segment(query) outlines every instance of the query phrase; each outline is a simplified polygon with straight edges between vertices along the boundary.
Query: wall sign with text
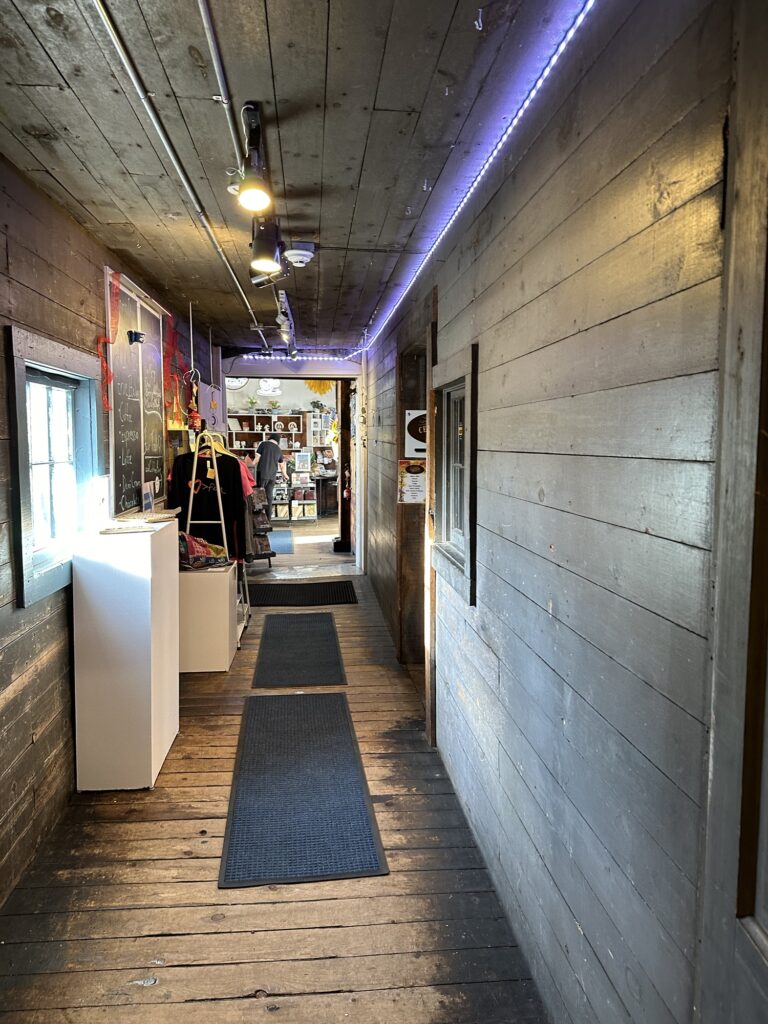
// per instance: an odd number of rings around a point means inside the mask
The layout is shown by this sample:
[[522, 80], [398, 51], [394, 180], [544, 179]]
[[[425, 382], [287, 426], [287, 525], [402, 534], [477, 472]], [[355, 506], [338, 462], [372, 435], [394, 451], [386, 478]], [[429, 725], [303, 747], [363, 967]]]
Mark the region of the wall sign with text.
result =
[[405, 415], [405, 431], [404, 454], [405, 458], [422, 458], [426, 456], [426, 410], [406, 410]]
[[411, 504], [423, 504], [426, 500], [426, 461], [422, 459], [404, 459], [398, 461], [398, 503]]

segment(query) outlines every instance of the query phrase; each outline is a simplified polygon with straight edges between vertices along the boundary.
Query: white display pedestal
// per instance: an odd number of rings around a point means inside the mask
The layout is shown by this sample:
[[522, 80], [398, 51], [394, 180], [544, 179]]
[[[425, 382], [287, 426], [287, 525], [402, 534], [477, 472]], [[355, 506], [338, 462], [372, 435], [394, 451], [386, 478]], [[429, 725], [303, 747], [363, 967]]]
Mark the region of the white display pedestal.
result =
[[180, 637], [180, 672], [225, 672], [229, 670], [237, 648], [237, 566], [232, 562], [228, 567], [185, 571], [179, 573], [179, 599], [181, 620]]
[[178, 591], [178, 529], [176, 521], [153, 526], [152, 532], [112, 534], [87, 533], [79, 536], [73, 558], [75, 673], [76, 766], [78, 790], [134, 789], [152, 787], [179, 728], [178, 657], [179, 614]]

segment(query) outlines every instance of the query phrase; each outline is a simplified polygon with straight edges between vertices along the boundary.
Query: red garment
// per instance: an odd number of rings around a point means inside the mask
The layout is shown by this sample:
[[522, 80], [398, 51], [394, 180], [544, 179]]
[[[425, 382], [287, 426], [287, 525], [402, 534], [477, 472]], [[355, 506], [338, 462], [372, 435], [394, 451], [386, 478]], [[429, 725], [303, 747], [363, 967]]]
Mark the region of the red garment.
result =
[[247, 499], [252, 494], [255, 489], [255, 483], [247, 467], [243, 461], [239, 460], [243, 491], [243, 496]]

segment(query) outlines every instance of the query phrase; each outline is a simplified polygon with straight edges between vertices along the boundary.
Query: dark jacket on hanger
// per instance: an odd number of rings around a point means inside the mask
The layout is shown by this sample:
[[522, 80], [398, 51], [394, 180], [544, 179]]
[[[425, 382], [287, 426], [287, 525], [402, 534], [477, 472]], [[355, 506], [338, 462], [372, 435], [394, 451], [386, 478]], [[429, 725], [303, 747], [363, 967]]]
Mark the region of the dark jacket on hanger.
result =
[[[234, 456], [218, 455], [216, 459], [226, 531], [228, 551], [231, 558], [242, 559], [246, 553], [245, 538], [245, 502], [239, 461]], [[218, 524], [220, 516], [216, 491], [216, 479], [207, 473], [213, 466], [212, 459], [199, 455], [198, 461], [189, 533], [215, 544], [223, 544], [222, 531]], [[174, 460], [171, 472], [168, 497], [168, 507], [181, 506], [182, 510], [178, 517], [179, 529], [185, 533], [192, 484], [193, 452], [188, 452], [177, 456]], [[197, 524], [194, 520], [215, 520], [208, 524]]]

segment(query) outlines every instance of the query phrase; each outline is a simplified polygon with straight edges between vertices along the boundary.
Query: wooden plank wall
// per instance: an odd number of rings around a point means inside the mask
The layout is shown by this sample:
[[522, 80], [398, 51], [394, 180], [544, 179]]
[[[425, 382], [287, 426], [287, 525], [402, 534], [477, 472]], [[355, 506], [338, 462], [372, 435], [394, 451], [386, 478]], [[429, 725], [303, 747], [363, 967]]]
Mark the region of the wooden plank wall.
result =
[[[508, 153], [459, 219], [423, 287], [438, 283], [438, 368], [466, 364], [469, 345], [479, 343], [477, 532], [477, 607], [471, 607], [438, 557], [437, 684], [438, 744], [555, 1023], [688, 1022], [692, 1018], [710, 662], [713, 502], [718, 406], [718, 343], [722, 253], [723, 133], [730, 87], [731, 0], [607, 2], [598, 5], [521, 123]], [[371, 405], [391, 409], [392, 344], [372, 357]], [[377, 532], [390, 537], [380, 516]]]
[[[71, 598], [69, 588], [26, 608], [16, 608], [12, 556], [10, 433], [7, 397], [7, 374], [4, 350], [0, 359], [0, 904], [9, 892], [37, 846], [59, 816], [73, 789]], [[139, 283], [138, 277], [6, 162], [0, 159], [0, 328], [13, 323], [83, 350], [95, 351], [97, 337], [105, 331], [103, 265], [125, 270]], [[188, 361], [188, 329], [180, 322], [181, 347]]]
[[[414, 601], [420, 601], [423, 588], [423, 509], [404, 513], [397, 503], [397, 461], [402, 457], [403, 429], [399, 419], [403, 410], [403, 394], [413, 395], [412, 388], [401, 393], [403, 381], [398, 381], [399, 362], [403, 352], [426, 351], [427, 332], [431, 317], [431, 296], [408, 304], [385, 336], [372, 347], [368, 361], [367, 380], [368, 397], [367, 412], [368, 447], [367, 486], [368, 574], [383, 610], [400, 658], [406, 664], [421, 664], [424, 654], [419, 648], [418, 636], [423, 636], [423, 627], [414, 621]], [[409, 404], [409, 409], [422, 406]]]
[[367, 450], [367, 571], [393, 639], [398, 633], [397, 566], [397, 431], [396, 422], [397, 400], [397, 331], [392, 331], [372, 348], [368, 362], [367, 385], [368, 393], [367, 416], [368, 445]]

